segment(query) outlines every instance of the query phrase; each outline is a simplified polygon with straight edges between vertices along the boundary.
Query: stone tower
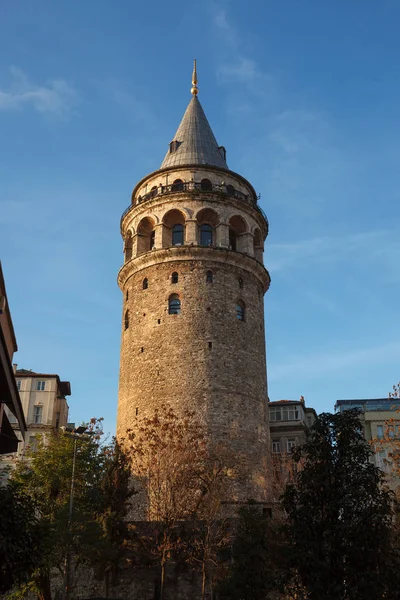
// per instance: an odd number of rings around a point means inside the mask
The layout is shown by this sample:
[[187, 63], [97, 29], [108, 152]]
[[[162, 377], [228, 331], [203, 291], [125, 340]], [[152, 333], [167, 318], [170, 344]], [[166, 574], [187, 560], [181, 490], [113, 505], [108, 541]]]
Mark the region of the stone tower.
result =
[[251, 497], [260, 502], [264, 500], [264, 467], [268, 444], [268, 419], [263, 297], [269, 286], [270, 277], [263, 265], [263, 244], [268, 232], [267, 219], [258, 205], [255, 190], [247, 180], [227, 167], [225, 148], [218, 145], [199, 101], [195, 66], [193, 74], [192, 98], [159, 169], [144, 177], [133, 189], [131, 204], [121, 217], [121, 231], [124, 241], [125, 262], [118, 275], [119, 286], [123, 293], [123, 310], [117, 435], [123, 436], [128, 428], [134, 429], [139, 417], [152, 414], [161, 402], [170, 402], [177, 412], [187, 408], [196, 411], [212, 439], [233, 451], [238, 463], [235, 501], [244, 501]]

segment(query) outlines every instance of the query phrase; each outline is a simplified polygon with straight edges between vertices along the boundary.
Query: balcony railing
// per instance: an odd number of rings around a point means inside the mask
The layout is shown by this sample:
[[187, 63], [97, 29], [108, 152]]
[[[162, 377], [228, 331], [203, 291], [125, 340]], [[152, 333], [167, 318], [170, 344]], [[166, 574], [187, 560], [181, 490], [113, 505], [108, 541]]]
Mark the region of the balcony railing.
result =
[[129, 205], [122, 215], [121, 220], [133, 207], [160, 196], [185, 192], [190, 193], [219, 194], [237, 199], [250, 205], [258, 211], [268, 223], [267, 217], [259, 205], [248, 195], [236, 190], [232, 185], [218, 184], [212, 184], [204, 185], [204, 183], [191, 181], [189, 182], [174, 183], [169, 185], [161, 185], [151, 190], [143, 196], [139, 196], [135, 205], [131, 204]]

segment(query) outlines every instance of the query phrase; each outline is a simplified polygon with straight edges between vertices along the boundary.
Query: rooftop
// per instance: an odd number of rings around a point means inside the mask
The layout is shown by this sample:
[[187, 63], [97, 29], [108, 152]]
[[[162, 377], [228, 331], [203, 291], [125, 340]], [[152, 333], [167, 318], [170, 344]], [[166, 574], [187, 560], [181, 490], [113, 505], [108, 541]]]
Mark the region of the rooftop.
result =
[[193, 86], [191, 91], [193, 96], [186, 110], [182, 120], [170, 145], [167, 153], [160, 167], [164, 168], [187, 165], [208, 165], [228, 169], [225, 156], [225, 149], [218, 146], [216, 139], [209, 124], [206, 116], [198, 98], [196, 62], [195, 63], [192, 79]]

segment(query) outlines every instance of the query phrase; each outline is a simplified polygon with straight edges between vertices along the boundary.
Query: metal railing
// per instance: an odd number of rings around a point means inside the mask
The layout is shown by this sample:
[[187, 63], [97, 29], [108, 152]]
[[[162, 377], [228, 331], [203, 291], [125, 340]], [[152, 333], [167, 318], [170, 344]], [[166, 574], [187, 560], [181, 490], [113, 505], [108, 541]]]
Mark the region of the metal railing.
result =
[[160, 196], [181, 193], [206, 193], [220, 194], [227, 197], [231, 197], [237, 199], [250, 205], [258, 211], [268, 223], [268, 220], [264, 212], [258, 204], [248, 195], [236, 190], [232, 185], [218, 184], [207, 184], [191, 181], [187, 182], [173, 183], [169, 185], [162, 185], [155, 187], [143, 196], [139, 196], [135, 205], [131, 203], [123, 213], [121, 219], [122, 220], [125, 216], [133, 207]]

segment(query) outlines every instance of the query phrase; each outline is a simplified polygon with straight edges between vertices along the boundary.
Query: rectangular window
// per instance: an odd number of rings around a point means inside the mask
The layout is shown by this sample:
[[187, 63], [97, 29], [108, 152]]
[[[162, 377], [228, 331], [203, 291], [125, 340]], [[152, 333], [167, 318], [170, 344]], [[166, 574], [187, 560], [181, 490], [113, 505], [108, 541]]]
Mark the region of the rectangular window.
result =
[[42, 420], [42, 406], [34, 406], [33, 413], [33, 420], [34, 424], [41, 424]]
[[377, 428], [377, 435], [378, 439], [382, 439], [384, 436], [383, 427], [382, 425], [378, 425]]
[[16, 383], [18, 391], [22, 390], [21, 389], [21, 380], [17, 380]]
[[290, 453], [292, 452], [295, 447], [295, 440], [291, 439], [288, 439], [287, 442], [287, 452]]
[[275, 454], [280, 453], [280, 441], [273, 441], [272, 444], [272, 452]]
[[29, 436], [29, 441], [28, 445], [30, 450], [33, 452], [37, 450], [37, 440], [36, 436]]
[[282, 407], [270, 407], [270, 421], [291, 421], [300, 419], [300, 411], [298, 406], [286, 406]]
[[37, 381], [36, 391], [44, 391], [45, 389], [45, 381]]

